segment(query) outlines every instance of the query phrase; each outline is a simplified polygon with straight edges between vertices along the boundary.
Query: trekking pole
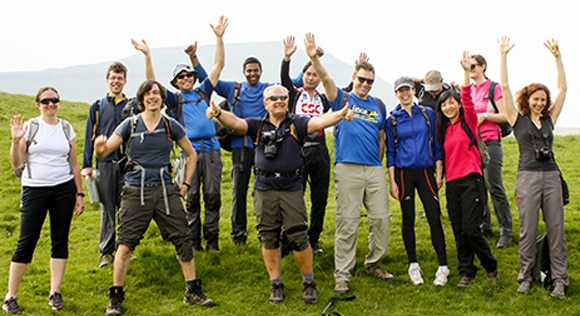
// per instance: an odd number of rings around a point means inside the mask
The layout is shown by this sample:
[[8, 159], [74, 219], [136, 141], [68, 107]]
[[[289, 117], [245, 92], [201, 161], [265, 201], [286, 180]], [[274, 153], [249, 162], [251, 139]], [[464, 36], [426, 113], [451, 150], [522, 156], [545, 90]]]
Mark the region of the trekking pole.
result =
[[321, 316], [325, 316], [325, 314], [328, 310], [333, 304], [336, 300], [337, 299], [336, 295], [333, 295], [329, 301], [327, 305], [320, 315]]

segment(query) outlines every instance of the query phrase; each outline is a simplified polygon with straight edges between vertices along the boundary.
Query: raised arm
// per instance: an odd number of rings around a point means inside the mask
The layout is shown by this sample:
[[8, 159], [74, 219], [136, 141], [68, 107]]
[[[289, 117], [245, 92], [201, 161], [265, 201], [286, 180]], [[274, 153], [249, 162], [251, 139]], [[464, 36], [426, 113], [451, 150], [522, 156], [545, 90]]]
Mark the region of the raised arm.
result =
[[234, 130], [243, 135], [247, 134], [248, 126], [246, 121], [237, 117], [237, 116], [229, 111], [223, 110], [211, 100], [211, 104], [206, 110], [206, 117], [209, 119], [217, 119], [220, 124], [226, 127]]
[[507, 120], [509, 124], [513, 126], [517, 119], [518, 112], [516, 107], [514, 101], [513, 95], [509, 86], [508, 78], [507, 65], [507, 55], [509, 52], [515, 45], [510, 43], [510, 37], [504, 36], [498, 41], [500, 52], [500, 69], [499, 73], [500, 83], [503, 93], [504, 105], [506, 112]]
[[197, 42], [196, 40], [193, 44], [189, 44], [184, 50], [184, 51], [189, 57], [194, 70], [198, 72], [198, 76], [197, 78], [199, 82], [203, 81], [204, 79], [208, 77], [208, 76], [197, 55]]
[[547, 40], [544, 44], [545, 47], [549, 49], [556, 59], [557, 73], [557, 87], [558, 91], [556, 96], [551, 107], [551, 117], [553, 125], [555, 126], [557, 120], [562, 110], [566, 95], [567, 91], [567, 86], [565, 73], [558, 42], [553, 39], [551, 40]]
[[353, 110], [349, 109], [348, 105], [344, 107], [343, 106], [342, 110], [334, 112], [328, 112], [321, 116], [311, 118], [308, 123], [308, 132], [309, 134], [314, 132], [331, 126], [336, 124], [343, 119], [350, 121], [352, 121], [354, 114]]
[[304, 40], [305, 48], [307, 54], [311, 60], [312, 64], [321, 80], [327, 97], [330, 102], [335, 102], [338, 94], [337, 87], [333, 79], [331, 78], [321, 62], [318, 54], [314, 36], [312, 33], [307, 33]]
[[141, 40], [141, 43], [140, 43], [133, 39], [131, 39], [131, 42], [135, 48], [143, 53], [145, 58], [145, 71], [146, 79], [149, 80], [155, 80], [155, 75], [149, 48], [148, 45], [145, 40]]
[[118, 134], [113, 133], [108, 139], [105, 135], [101, 135], [96, 138], [94, 143], [95, 157], [100, 158], [105, 157], [120, 147], [123, 141], [122, 137]]
[[280, 71], [280, 81], [283, 86], [288, 90], [290, 95], [290, 99], [288, 111], [293, 114], [294, 110], [294, 103], [293, 101], [295, 96], [294, 85], [292, 80], [289, 74], [290, 68], [290, 64], [291, 56], [295, 53], [297, 48], [295, 44], [295, 40], [294, 36], [288, 36], [283, 40], [284, 48], [284, 55], [281, 66]]
[[26, 142], [24, 138], [25, 132], [24, 126], [25, 118], [20, 115], [16, 115], [10, 120], [12, 139], [10, 151], [10, 161], [13, 169], [15, 169], [21, 166], [24, 162], [25, 158], [25, 154]]
[[210, 25], [216, 37], [216, 49], [214, 59], [214, 64], [208, 75], [208, 78], [214, 87], [218, 84], [218, 80], [225, 65], [225, 51], [223, 39], [223, 35], [228, 25], [228, 19], [221, 15], [216, 26]]

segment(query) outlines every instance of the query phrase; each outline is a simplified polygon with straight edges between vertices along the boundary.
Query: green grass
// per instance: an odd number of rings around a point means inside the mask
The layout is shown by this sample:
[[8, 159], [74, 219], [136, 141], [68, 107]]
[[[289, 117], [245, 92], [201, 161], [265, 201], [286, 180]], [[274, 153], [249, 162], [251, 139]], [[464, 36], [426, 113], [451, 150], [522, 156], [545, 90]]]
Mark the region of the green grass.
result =
[[[551, 299], [547, 290], [535, 285], [527, 296], [516, 294], [517, 284], [516, 279], [519, 267], [517, 244], [502, 250], [496, 249], [497, 227], [493, 217], [495, 235], [488, 240], [499, 263], [500, 280], [495, 283], [488, 282], [481, 270], [475, 283], [467, 289], [457, 289], [456, 250], [445, 206], [444, 189], [440, 190], [449, 262], [452, 272], [448, 285], [440, 288], [431, 284], [437, 266], [435, 253], [431, 245], [426, 219], [417, 219], [416, 224], [418, 257], [424, 273], [425, 285], [413, 286], [407, 277], [407, 260], [401, 237], [401, 218], [398, 203], [391, 199], [390, 206], [391, 218], [390, 241], [384, 267], [395, 275], [395, 281], [389, 284], [367, 277], [364, 272], [363, 262], [368, 246], [367, 242], [368, 222], [366, 218], [361, 218], [357, 248], [357, 263], [350, 284], [351, 289], [356, 296], [354, 302], [338, 301], [327, 311], [350, 315], [526, 315], [544, 314], [567, 315], [580, 314], [580, 306], [574, 302], [578, 296], [579, 246], [580, 213], [578, 196], [580, 165], [575, 158], [580, 150], [580, 137], [575, 136], [556, 137], [555, 146], [558, 161], [570, 186], [572, 201], [565, 209], [570, 284], [565, 301]], [[135, 252], [138, 259], [131, 263], [125, 284], [126, 296], [123, 315], [320, 315], [333, 294], [333, 247], [335, 204], [333, 187], [330, 193], [324, 230], [321, 240], [324, 253], [314, 257], [315, 277], [318, 283], [319, 299], [316, 304], [306, 305], [301, 302], [301, 277], [292, 256], [283, 259], [282, 274], [286, 287], [284, 304], [272, 305], [268, 303], [269, 281], [262, 259], [256, 230], [251, 197], [249, 195], [249, 238], [247, 246], [234, 246], [229, 238], [231, 201], [231, 156], [224, 152], [220, 246], [222, 250], [221, 255], [205, 252], [197, 253], [196, 260], [198, 277], [202, 279], [205, 293], [216, 301], [217, 307], [209, 309], [182, 304], [184, 282], [172, 245], [162, 241], [155, 223], [151, 224], [145, 238]], [[70, 240], [70, 258], [62, 290], [66, 305], [59, 315], [102, 315], [108, 303], [108, 289], [112, 282], [112, 267], [97, 269], [100, 211], [97, 204], [89, 204], [87, 197], [87, 208], [84, 214], [73, 219]], [[18, 238], [20, 184], [13, 174], [8, 160], [10, 144], [10, 130], [9, 119], [15, 114], [22, 114], [28, 117], [37, 116], [38, 112], [31, 97], [0, 93], [0, 145], [4, 150], [0, 155], [0, 181], [5, 184], [0, 187], [0, 284], [6, 287], [10, 260]], [[49, 264], [50, 249], [49, 228], [46, 222], [37, 249], [19, 290], [18, 297], [26, 315], [49, 315], [53, 313], [47, 303], [50, 279]], [[512, 137], [504, 140], [504, 181], [512, 207], [516, 244], [519, 224], [514, 194], [517, 163], [517, 145]], [[89, 105], [81, 103], [62, 102], [60, 116], [70, 121], [78, 134], [77, 143], [79, 158], [81, 157], [85, 120]]]

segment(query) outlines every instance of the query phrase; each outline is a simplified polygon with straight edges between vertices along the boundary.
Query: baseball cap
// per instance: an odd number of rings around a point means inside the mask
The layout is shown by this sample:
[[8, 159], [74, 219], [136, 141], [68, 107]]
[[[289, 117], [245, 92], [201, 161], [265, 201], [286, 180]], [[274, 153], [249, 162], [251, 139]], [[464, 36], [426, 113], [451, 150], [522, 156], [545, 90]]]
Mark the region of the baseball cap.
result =
[[438, 70], [431, 70], [426, 73], [424, 78], [423, 80], [425, 88], [428, 91], [434, 91], [439, 90], [442, 84], [443, 80], [441, 74]]
[[178, 64], [174, 69], [172, 77], [172, 79], [170, 82], [171, 85], [176, 88], [179, 89], [177, 85], [175, 83], [176, 78], [180, 73], [184, 71], [188, 73], [194, 73], [194, 74], [197, 78], [198, 73], [189, 65], [185, 64]]
[[415, 86], [414, 82], [413, 81], [410, 77], [406, 76], [405, 76], [398, 78], [395, 82], [394, 87], [395, 85], [395, 91], [399, 90], [400, 88], [405, 87], [414, 88]]

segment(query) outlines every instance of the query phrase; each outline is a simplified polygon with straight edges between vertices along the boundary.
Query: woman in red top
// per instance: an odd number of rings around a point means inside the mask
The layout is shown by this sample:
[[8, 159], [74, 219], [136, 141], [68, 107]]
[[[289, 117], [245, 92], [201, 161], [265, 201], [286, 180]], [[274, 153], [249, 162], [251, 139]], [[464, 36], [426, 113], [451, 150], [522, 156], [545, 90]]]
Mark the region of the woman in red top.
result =
[[498, 279], [497, 262], [480, 228], [485, 208], [486, 191], [482, 173], [482, 163], [478, 147], [471, 145], [471, 141], [461, 125], [464, 119], [474, 135], [477, 135], [477, 117], [471, 95], [470, 74], [472, 63], [469, 53], [465, 50], [461, 62], [464, 72], [464, 81], [460, 97], [453, 89], [443, 92], [439, 98], [436, 109], [437, 117], [437, 132], [444, 149], [444, 166], [446, 181], [446, 187], [447, 207], [456, 243], [458, 258], [458, 267], [460, 279], [457, 287], [468, 287], [475, 279], [477, 268], [474, 264], [474, 257], [477, 256], [487, 273], [487, 278], [492, 281]]

